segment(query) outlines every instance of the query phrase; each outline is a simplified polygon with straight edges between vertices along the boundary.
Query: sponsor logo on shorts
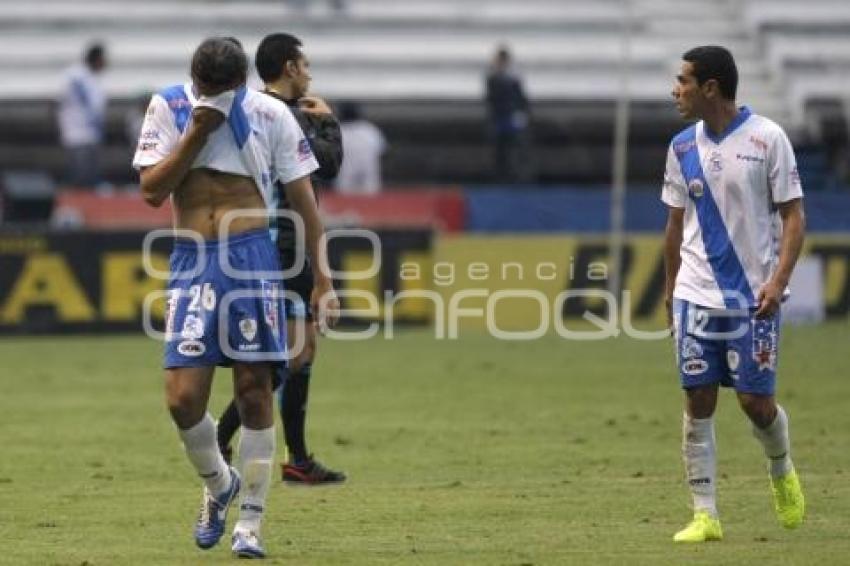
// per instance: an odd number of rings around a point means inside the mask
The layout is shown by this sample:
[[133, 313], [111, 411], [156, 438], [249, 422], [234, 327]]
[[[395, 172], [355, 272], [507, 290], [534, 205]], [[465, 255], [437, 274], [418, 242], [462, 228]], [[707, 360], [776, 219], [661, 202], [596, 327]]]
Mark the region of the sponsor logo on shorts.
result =
[[189, 314], [185, 318], [183, 327], [181, 333], [181, 337], [187, 340], [198, 340], [204, 336], [204, 323], [199, 317]]
[[703, 182], [699, 179], [694, 179], [689, 183], [688, 187], [692, 194], [695, 198], [699, 198], [703, 196], [704, 192], [704, 186]]
[[206, 350], [205, 345], [201, 342], [197, 340], [185, 340], [178, 345], [177, 350], [181, 355], [189, 357], [198, 357], [204, 354]]
[[257, 323], [256, 319], [250, 318], [246, 318], [239, 321], [239, 329], [243, 337], [248, 341], [253, 341], [256, 336], [257, 330]]
[[700, 375], [704, 373], [708, 370], [708, 364], [705, 360], [701, 359], [694, 359], [685, 361], [682, 365], [682, 372], [687, 375], [691, 376], [695, 376]]
[[237, 347], [239, 351], [256, 351], [260, 349], [260, 345], [258, 344], [241, 344]]
[[688, 359], [703, 357], [703, 348], [696, 339], [690, 336], [686, 336], [682, 341], [681, 350], [683, 359]]

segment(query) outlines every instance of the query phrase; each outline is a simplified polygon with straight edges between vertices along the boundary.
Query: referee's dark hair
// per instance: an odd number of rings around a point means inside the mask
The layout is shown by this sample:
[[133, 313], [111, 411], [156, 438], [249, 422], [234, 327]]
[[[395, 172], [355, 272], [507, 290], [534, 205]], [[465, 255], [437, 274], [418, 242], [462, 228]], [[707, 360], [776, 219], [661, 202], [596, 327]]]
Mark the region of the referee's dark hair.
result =
[[191, 71], [192, 77], [207, 86], [215, 88], [226, 87], [245, 82], [247, 78], [247, 72], [248, 64], [246, 55], [239, 41], [231, 37], [213, 37], [204, 40], [195, 51], [191, 64]]
[[720, 46], [709, 45], [696, 47], [689, 50], [682, 56], [683, 60], [692, 63], [694, 68], [694, 74], [700, 87], [708, 80], [716, 80], [721, 94], [726, 100], [735, 100], [738, 83], [738, 71], [733, 57], [729, 50]]
[[267, 83], [275, 81], [281, 77], [285, 64], [291, 61], [296, 62], [303, 56], [301, 50], [302, 42], [295, 36], [285, 33], [276, 33], [265, 36], [258, 46], [255, 58], [255, 65], [260, 78]]

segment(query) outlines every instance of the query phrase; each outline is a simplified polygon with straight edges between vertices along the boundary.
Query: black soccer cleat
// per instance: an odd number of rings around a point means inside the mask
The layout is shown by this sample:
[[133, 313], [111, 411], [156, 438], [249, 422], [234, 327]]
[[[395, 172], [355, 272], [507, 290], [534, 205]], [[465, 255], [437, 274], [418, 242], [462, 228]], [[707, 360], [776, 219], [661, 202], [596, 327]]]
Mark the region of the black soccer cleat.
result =
[[289, 463], [285, 463], [281, 465], [282, 473], [282, 481], [292, 484], [310, 486], [334, 484], [338, 484], [346, 481], [347, 477], [343, 472], [328, 469], [310, 455], [306, 462], [297, 465]]

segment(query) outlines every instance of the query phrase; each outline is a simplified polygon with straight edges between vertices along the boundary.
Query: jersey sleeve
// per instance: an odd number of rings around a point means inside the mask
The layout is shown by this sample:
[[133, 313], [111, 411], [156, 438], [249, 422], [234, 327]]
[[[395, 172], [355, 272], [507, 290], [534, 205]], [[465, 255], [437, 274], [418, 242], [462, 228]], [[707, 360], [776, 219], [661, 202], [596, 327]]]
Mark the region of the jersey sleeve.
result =
[[154, 165], [164, 159], [173, 150], [180, 138], [180, 134], [174, 122], [173, 115], [166, 100], [160, 94], [154, 94], [148, 107], [142, 127], [133, 161], [133, 167], [138, 170], [145, 167]]
[[275, 124], [275, 139], [272, 145], [272, 168], [276, 181], [286, 184], [292, 181], [311, 174], [320, 167], [314, 155], [308, 140], [289, 108], [281, 104], [281, 113]]
[[767, 158], [767, 165], [768, 181], [772, 202], [777, 204], [803, 197], [803, 193], [793, 148], [785, 132], [779, 128], [768, 151]]
[[678, 208], [685, 208], [687, 204], [687, 189], [679, 161], [671, 144], [668, 152], [661, 195], [661, 199], [667, 206]]

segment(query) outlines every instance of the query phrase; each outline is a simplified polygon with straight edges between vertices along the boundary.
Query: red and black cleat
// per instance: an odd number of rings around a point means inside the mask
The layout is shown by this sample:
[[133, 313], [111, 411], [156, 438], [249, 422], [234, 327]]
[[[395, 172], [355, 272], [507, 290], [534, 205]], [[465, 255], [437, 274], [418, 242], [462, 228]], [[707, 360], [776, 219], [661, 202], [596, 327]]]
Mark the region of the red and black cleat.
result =
[[282, 473], [282, 480], [287, 483], [302, 485], [309, 485], [314, 486], [319, 485], [338, 484], [346, 481], [346, 476], [343, 472], [331, 470], [325, 467], [311, 456], [307, 461], [297, 465], [296, 464], [286, 463], [281, 465]]

